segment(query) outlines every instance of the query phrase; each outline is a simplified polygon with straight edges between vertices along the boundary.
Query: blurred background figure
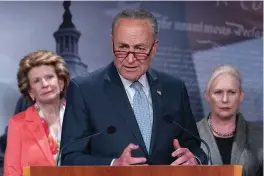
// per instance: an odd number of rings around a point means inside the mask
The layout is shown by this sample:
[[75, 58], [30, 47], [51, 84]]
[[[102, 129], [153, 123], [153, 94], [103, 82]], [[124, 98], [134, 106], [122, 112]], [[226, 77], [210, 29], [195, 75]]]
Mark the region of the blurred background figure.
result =
[[[9, 121], [8, 126], [7, 146], [6, 147], [4, 162], [4, 176], [21, 176], [23, 167], [25, 166], [44, 165], [56, 165], [58, 155], [60, 146], [61, 127], [66, 103], [64, 99], [65, 92], [69, 82], [69, 73], [63, 58], [54, 53], [47, 51], [38, 51], [29, 54], [20, 61], [19, 68], [17, 75], [18, 86], [25, 99], [31, 102], [33, 105], [12, 117]], [[21, 99], [22, 103], [25, 100]]]
[[[205, 96], [207, 101], [211, 107], [211, 113], [206, 117], [197, 123], [200, 135], [208, 144], [212, 153], [212, 164], [238, 164], [243, 165], [243, 176], [262, 175], [263, 171], [262, 162], [263, 164], [263, 125], [252, 122], [246, 121], [243, 116], [239, 111], [239, 106], [244, 98], [244, 94], [241, 77], [238, 71], [232, 65], [224, 65], [216, 68], [210, 78], [205, 91]], [[206, 147], [202, 146], [205, 151], [206, 151]]]

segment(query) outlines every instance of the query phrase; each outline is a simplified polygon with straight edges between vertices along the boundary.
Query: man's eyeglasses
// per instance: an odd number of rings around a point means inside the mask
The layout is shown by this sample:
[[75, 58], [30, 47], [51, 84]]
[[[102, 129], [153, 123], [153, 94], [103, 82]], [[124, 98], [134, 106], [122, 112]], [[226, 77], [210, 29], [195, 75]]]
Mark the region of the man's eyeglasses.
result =
[[[134, 57], [138, 60], [146, 60], [149, 56], [155, 43], [154, 41], [149, 52], [147, 53], [140, 52], [126, 51], [117, 50], [113, 50], [113, 52], [117, 58], [123, 58], [123, 59], [127, 58], [130, 53], [132, 53]], [[113, 48], [115, 48], [114, 46], [114, 42], [113, 44]]]

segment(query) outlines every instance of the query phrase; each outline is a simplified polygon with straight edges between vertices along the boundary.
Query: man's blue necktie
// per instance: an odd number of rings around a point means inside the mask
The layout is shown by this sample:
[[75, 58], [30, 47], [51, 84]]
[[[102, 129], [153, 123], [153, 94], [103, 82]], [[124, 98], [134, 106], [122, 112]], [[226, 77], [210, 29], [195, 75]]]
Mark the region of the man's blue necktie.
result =
[[150, 112], [148, 99], [144, 91], [141, 83], [137, 81], [136, 81], [129, 86], [135, 90], [135, 93], [133, 99], [133, 108], [136, 119], [139, 127], [146, 146], [148, 153], [149, 151], [151, 138], [151, 134], [152, 128], [153, 119], [151, 116]]

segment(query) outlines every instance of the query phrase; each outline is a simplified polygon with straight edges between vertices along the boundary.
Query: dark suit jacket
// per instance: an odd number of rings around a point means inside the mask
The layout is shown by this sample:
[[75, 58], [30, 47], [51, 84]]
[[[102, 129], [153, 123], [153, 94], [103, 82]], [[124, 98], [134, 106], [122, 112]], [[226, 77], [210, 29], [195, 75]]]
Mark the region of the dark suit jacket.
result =
[[2, 152], [0, 152], [0, 166], [1, 164], [0, 171], [0, 176], [4, 175], [3, 174], [3, 170], [4, 160], [4, 153]]
[[[75, 78], [71, 81], [70, 85], [67, 91], [67, 103], [63, 125], [61, 147], [70, 142], [95, 133], [104, 131], [107, 127], [112, 125], [116, 127], [117, 131], [112, 135], [105, 133], [94, 137], [88, 142], [84, 140], [69, 146], [62, 152], [62, 165], [109, 165], [114, 158], [118, 158], [129, 143], [133, 143], [140, 146], [141, 148], [132, 152], [132, 157], [147, 157], [147, 164], [158, 165], [166, 165], [170, 164], [176, 159], [171, 157], [171, 154], [174, 150], [173, 143], [173, 139], [178, 139], [182, 147], [187, 147], [199, 158], [206, 163], [206, 156], [200, 147], [200, 143], [173, 124], [169, 124], [163, 120], [164, 114], [170, 114], [175, 120], [198, 136], [198, 131], [190, 107], [189, 100], [186, 88], [184, 84], [181, 80], [154, 70], [147, 71], [147, 76], [150, 88], [153, 105], [153, 126], [150, 150], [148, 154], [131, 106], [121, 80], [113, 63], [104, 68], [100, 69], [88, 75]], [[161, 95], [157, 92], [160, 91]]]
[[33, 103], [28, 100], [23, 97], [25, 96], [21, 96], [18, 101], [16, 105], [14, 115], [16, 115], [16, 114], [26, 110], [27, 108], [33, 105]]
[[[237, 121], [237, 126], [236, 133], [233, 144], [231, 154], [231, 164], [236, 164], [243, 165], [243, 176], [258, 176], [263, 175], [263, 166], [262, 168], [263, 160], [263, 124], [256, 124], [252, 122], [246, 121], [243, 117], [241, 113], [239, 113]], [[217, 144], [210, 129], [207, 120], [208, 116], [197, 123], [198, 128], [201, 138], [205, 140], [208, 144], [211, 150], [212, 158], [212, 164], [218, 164], [222, 165], [223, 164], [221, 156], [217, 146]], [[207, 151], [204, 145], [201, 147], [206, 151]]]

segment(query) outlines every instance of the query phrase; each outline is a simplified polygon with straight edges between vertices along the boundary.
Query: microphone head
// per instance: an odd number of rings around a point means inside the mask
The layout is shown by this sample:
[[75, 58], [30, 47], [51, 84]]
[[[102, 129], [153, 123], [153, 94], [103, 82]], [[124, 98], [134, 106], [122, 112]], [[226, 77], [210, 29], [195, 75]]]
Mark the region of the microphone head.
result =
[[109, 126], [107, 129], [107, 134], [114, 134], [116, 131], [116, 127], [114, 126]]
[[164, 120], [168, 123], [172, 123], [173, 122], [173, 118], [168, 114], [164, 116]]

